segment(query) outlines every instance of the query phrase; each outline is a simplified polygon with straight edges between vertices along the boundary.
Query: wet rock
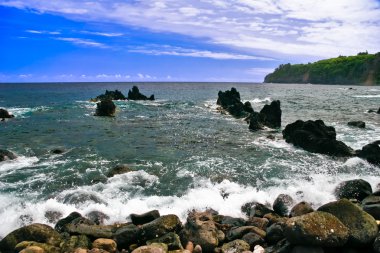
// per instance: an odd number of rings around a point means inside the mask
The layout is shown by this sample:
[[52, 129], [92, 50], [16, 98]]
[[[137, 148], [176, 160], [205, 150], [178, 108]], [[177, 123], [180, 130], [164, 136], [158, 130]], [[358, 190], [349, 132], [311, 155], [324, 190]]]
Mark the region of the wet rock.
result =
[[183, 250], [183, 246], [182, 245], [179, 237], [176, 233], [172, 232], [171, 232], [169, 233], [168, 233], [159, 238], [147, 241], [146, 244], [149, 245], [153, 243], [163, 243], [167, 245], [168, 246], [168, 250], [172, 251], [173, 250]]
[[223, 244], [223, 245], [221, 248], [221, 252], [224, 253], [230, 253], [232, 252], [237, 253], [241, 253], [245, 251], [249, 251], [250, 250], [250, 246], [247, 242], [238, 239], [228, 243]]
[[114, 115], [116, 111], [116, 105], [111, 101], [113, 100], [102, 100], [101, 102], [97, 103], [97, 106], [95, 116], [106, 116], [110, 117], [114, 116]]
[[17, 158], [17, 156], [13, 153], [7, 150], [4, 150], [0, 149], [0, 162], [8, 160], [13, 160]]
[[365, 128], [365, 122], [361, 121], [351, 121], [347, 123], [350, 127], [351, 126], [359, 128]]
[[269, 223], [269, 220], [266, 218], [255, 217], [251, 217], [246, 223], [247, 226], [254, 226], [259, 228], [265, 231]]
[[130, 216], [131, 220], [134, 225], [142, 225], [150, 222], [160, 217], [160, 214], [158, 210], [154, 210], [141, 214], [130, 214]]
[[282, 216], [288, 216], [289, 212], [289, 210], [294, 203], [294, 201], [292, 197], [286, 194], [280, 194], [275, 200], [273, 204], [273, 210], [278, 214]]
[[62, 213], [58, 211], [57, 211], [50, 210], [46, 211], [44, 216], [49, 223], [56, 223], [61, 217], [62, 219], [63, 214]]
[[106, 204], [102, 199], [94, 194], [80, 191], [81, 192], [73, 192], [65, 195], [62, 200], [64, 204], [70, 204], [80, 206], [84, 203], [87, 202], [97, 203], [102, 204]]
[[265, 238], [268, 243], [272, 245], [277, 243], [281, 240], [285, 238], [284, 232], [285, 230], [285, 224], [283, 223], [275, 223], [273, 224], [267, 228], [266, 232], [267, 234]]
[[303, 215], [309, 213], [313, 212], [314, 210], [310, 204], [310, 203], [303, 201], [293, 206], [293, 207], [290, 212], [290, 217], [294, 217]]
[[13, 250], [18, 243], [25, 241], [32, 241], [40, 243], [45, 243], [49, 244], [53, 246], [59, 246], [61, 241], [61, 237], [58, 232], [51, 227], [47, 225], [35, 223], [28, 226], [22, 227], [8, 234], [5, 238], [0, 241], [0, 249], [4, 252], [13, 252]]
[[372, 195], [369, 196], [362, 200], [362, 206], [363, 210], [373, 216], [376, 220], [380, 220], [380, 196]]
[[252, 226], [243, 226], [241, 227], [237, 227], [233, 228], [227, 233], [226, 237], [228, 241], [231, 241], [237, 239], [241, 239], [245, 234], [250, 233], [254, 233], [262, 237], [263, 238], [265, 238], [266, 234], [266, 232], [256, 227]]
[[170, 232], [179, 232], [182, 228], [182, 224], [178, 217], [175, 215], [164, 215], [152, 221], [141, 226], [141, 231], [140, 238], [142, 238], [142, 240], [148, 240], [163, 236], [164, 235]]
[[324, 205], [317, 209], [320, 211], [327, 212], [332, 214], [338, 218], [349, 230], [349, 235], [348, 244], [352, 246], [365, 246], [373, 242], [378, 232], [378, 227], [376, 221], [372, 216], [365, 212], [359, 207], [346, 199], [342, 199], [342, 200], [331, 202]]
[[155, 100], [154, 95], [151, 95], [148, 99], [148, 97], [140, 93], [140, 92], [137, 86], [133, 86], [132, 89], [133, 90], [129, 90], [128, 95], [128, 99], [131, 100]]
[[234, 227], [239, 226], [237, 227], [244, 226], [245, 226], [246, 221], [245, 220], [241, 218], [237, 218], [229, 216], [217, 215], [219, 216], [214, 216], [214, 220], [219, 223], [223, 225], [229, 225], [230, 227]]
[[130, 166], [124, 164], [119, 164], [121, 165], [118, 165], [108, 171], [107, 176], [108, 177], [113, 177], [113, 176], [126, 173], [134, 171], [128, 167]]
[[92, 102], [94, 102], [106, 100], [124, 100], [127, 98], [120, 91], [116, 89], [115, 91], [110, 91], [106, 90], [105, 94], [102, 94], [98, 96], [94, 99], [91, 99]]
[[216, 247], [218, 246], [219, 242], [218, 234], [219, 234], [218, 230], [213, 219], [213, 214], [210, 210], [203, 212], [199, 212], [193, 211], [188, 214], [187, 221], [183, 230], [179, 234], [183, 245], [186, 245], [188, 241], [190, 241], [197, 245], [200, 245], [204, 252], [213, 252]]
[[272, 101], [270, 105], [265, 105], [260, 112], [260, 120], [262, 124], [271, 128], [277, 128], [281, 127], [281, 118], [282, 112], [280, 106], [280, 101], [278, 100], [274, 100], [276, 101]]
[[293, 247], [286, 239], [284, 239], [282, 240], [276, 244], [272, 246], [265, 248], [265, 253], [290, 253], [290, 252]]
[[247, 100], [244, 104], [244, 108], [243, 106], [244, 111], [245, 111], [249, 113], [253, 113], [254, 111], [250, 102], [248, 101]]
[[28, 247], [18, 252], [21, 253], [47, 253], [44, 249], [38, 246], [32, 246]]
[[74, 252], [76, 248], [88, 249], [90, 246], [91, 245], [91, 241], [89, 239], [86, 235], [73, 235], [75, 236], [71, 236], [63, 240], [63, 241], [60, 245], [62, 252]]
[[292, 250], [291, 253], [324, 253], [324, 252], [323, 248], [319, 247], [305, 246], [297, 245], [299, 246], [295, 246]]
[[65, 226], [66, 230], [69, 234], [79, 234], [86, 235], [92, 238], [112, 238], [114, 234], [113, 232], [114, 227], [112, 226], [107, 226], [95, 225], [92, 221], [90, 225], [86, 222], [82, 224], [83, 218], [79, 218], [76, 223], [75, 221]]
[[365, 159], [369, 162], [373, 164], [378, 165], [380, 166], [380, 140], [379, 140], [372, 143], [365, 145], [362, 149], [357, 152], [358, 156], [359, 157]]
[[248, 121], [249, 125], [249, 130], [254, 131], [256, 131], [264, 129], [264, 126], [261, 120], [260, 115], [260, 114], [256, 112], [252, 112], [248, 118], [246, 120]]
[[241, 239], [248, 243], [250, 246], [251, 251], [256, 245], [260, 245], [265, 243], [264, 239], [260, 236], [255, 233], [252, 233], [252, 232], [244, 235]]
[[52, 152], [50, 153], [55, 154], [62, 154], [66, 151], [63, 149], [57, 148], [50, 151]]
[[261, 246], [260, 245], [256, 245], [254, 248], [253, 253], [265, 253], [265, 249]]
[[250, 202], [245, 204], [241, 207], [241, 211], [247, 215], [249, 217], [264, 217], [264, 215], [269, 213], [273, 213], [274, 211], [270, 209], [266, 206], [260, 203], [256, 202]]
[[0, 108], [0, 119], [11, 118], [15, 117], [13, 116], [15, 115], [10, 114], [7, 110]]
[[340, 199], [346, 198], [347, 199], [356, 199], [360, 201], [364, 199], [366, 197], [372, 194], [372, 188], [370, 184], [366, 181], [361, 179], [356, 179], [354, 180], [344, 181], [337, 186], [334, 193], [337, 198]]
[[225, 91], [226, 92], [219, 91], [218, 96], [217, 105], [220, 105], [223, 109], [227, 111], [233, 116], [238, 118], [247, 117], [251, 111], [252, 107], [246, 106], [241, 102], [240, 97], [240, 93], [235, 89], [237, 88], [231, 88], [230, 92], [229, 90]]
[[288, 219], [287, 217], [283, 217], [275, 213], [269, 213], [265, 215], [264, 214], [264, 218], [268, 219], [269, 222], [268, 225], [269, 226], [273, 224], [281, 222], [285, 223]]
[[380, 235], [379, 233], [375, 239], [373, 246], [374, 252], [376, 253], [380, 253]]
[[96, 248], [105, 250], [110, 253], [115, 253], [117, 250], [117, 245], [115, 241], [111, 239], [99, 238], [100, 239], [96, 239], [92, 244], [92, 248]]
[[90, 213], [86, 214], [86, 218], [87, 218], [91, 221], [95, 223], [93, 224], [99, 225], [103, 225], [105, 220], [111, 219], [110, 218], [110, 217], [102, 212], [98, 211], [91, 211]]
[[132, 224], [131, 224], [129, 225], [128, 225], [118, 229], [114, 234], [113, 238], [116, 242], [119, 248], [123, 249], [127, 249], [131, 246], [129, 245], [137, 244], [138, 242], [140, 232], [140, 228]]
[[377, 114], [380, 114], [380, 106], [378, 110], [377, 109]]
[[54, 229], [60, 233], [65, 232], [65, 226], [70, 223], [74, 220], [83, 216], [77, 212], [73, 212], [68, 215], [68, 216], [64, 218], [59, 220], [56, 224]]
[[164, 244], [160, 244], [154, 243], [152, 244], [147, 246], [143, 246], [139, 247], [136, 249], [131, 252], [133, 253], [167, 253], [168, 251], [168, 249], [166, 245]]
[[31, 249], [35, 248], [37, 251], [38, 252], [42, 250], [45, 253], [60, 253], [61, 251], [59, 247], [57, 247], [44, 243], [40, 243], [33, 241], [25, 241], [18, 243], [15, 247], [14, 252], [19, 252], [25, 250], [25, 252], [29, 252]]
[[353, 156], [355, 152], [352, 149], [342, 142], [336, 140], [336, 133], [334, 127], [326, 126], [322, 120], [310, 121], [312, 120], [306, 121], [298, 120], [291, 124], [287, 125], [283, 131], [283, 136], [286, 141], [304, 149], [305, 150], [313, 153], [317, 153], [340, 157]]
[[300, 216], [291, 218], [286, 222], [285, 232], [285, 236], [288, 241], [292, 244], [299, 245], [311, 246], [332, 247], [339, 247], [345, 245], [348, 239], [349, 235], [349, 230], [338, 218], [333, 215], [329, 213], [317, 211]]

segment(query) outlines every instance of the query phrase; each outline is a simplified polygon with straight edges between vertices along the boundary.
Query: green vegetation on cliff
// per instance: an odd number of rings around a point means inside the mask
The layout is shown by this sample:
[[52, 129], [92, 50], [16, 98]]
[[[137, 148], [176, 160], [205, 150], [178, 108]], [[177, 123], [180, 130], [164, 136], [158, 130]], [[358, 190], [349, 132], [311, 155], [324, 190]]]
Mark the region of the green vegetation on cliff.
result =
[[267, 83], [302, 83], [325, 84], [353, 84], [376, 85], [380, 85], [380, 52], [375, 54], [370, 54], [366, 53], [360, 53], [356, 56], [340, 56], [336, 58], [322, 60], [314, 63], [302, 64], [296, 64], [292, 65], [289, 63], [280, 65], [273, 73], [266, 75], [264, 82]]

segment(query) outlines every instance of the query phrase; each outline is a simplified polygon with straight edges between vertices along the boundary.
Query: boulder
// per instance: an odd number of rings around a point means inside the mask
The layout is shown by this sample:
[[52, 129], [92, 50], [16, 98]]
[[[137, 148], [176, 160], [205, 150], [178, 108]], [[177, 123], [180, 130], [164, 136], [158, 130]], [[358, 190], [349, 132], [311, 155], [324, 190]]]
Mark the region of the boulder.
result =
[[254, 111], [250, 102], [248, 101], [247, 100], [244, 104], [244, 108], [243, 106], [244, 111], [245, 111], [249, 113], [253, 113]]
[[45, 243], [54, 246], [58, 247], [61, 241], [61, 235], [51, 227], [47, 225], [35, 223], [28, 226], [22, 227], [10, 233], [4, 238], [0, 242], [0, 248], [2, 252], [12, 252], [17, 244], [24, 241], [33, 241], [39, 243]]
[[91, 243], [90, 239], [85, 235], [73, 235], [75, 236], [71, 236], [63, 240], [63, 241], [60, 245], [62, 252], [73, 252], [78, 248], [87, 249], [90, 247]]
[[241, 253], [245, 251], [249, 251], [250, 250], [250, 246], [247, 242], [238, 239], [231, 242], [223, 244], [223, 245], [221, 248], [221, 252], [224, 253], [230, 253], [232, 252], [237, 253]]
[[249, 123], [249, 130], [254, 131], [256, 131], [264, 129], [264, 126], [260, 118], [260, 114], [256, 112], [252, 112], [248, 118], [246, 119]]
[[267, 237], [266, 236], [266, 232], [256, 227], [252, 226], [244, 226], [240, 227], [235, 227], [228, 231], [227, 235], [226, 233], [226, 238], [228, 241], [232, 241], [236, 239], [241, 239], [245, 234], [250, 233], [254, 233], [258, 235], [263, 238]]
[[105, 220], [111, 219], [110, 218], [110, 217], [102, 212], [98, 211], [92, 211], [85, 215], [90, 221], [94, 222], [94, 224], [99, 225], [103, 225]]
[[293, 198], [289, 195], [285, 194], [280, 194], [275, 200], [272, 207], [275, 212], [281, 216], [288, 216], [289, 213], [289, 209], [293, 206], [294, 202]]
[[126, 173], [134, 171], [129, 167], [130, 166], [123, 164], [119, 164], [121, 165], [118, 165], [109, 170], [106, 176], [109, 177], [113, 177], [113, 176]]
[[128, 99], [131, 100], [155, 100], [154, 95], [151, 95], [148, 99], [148, 97], [140, 93], [140, 92], [137, 86], [133, 86], [131, 90], [129, 90], [128, 95]]
[[265, 253], [289, 253], [291, 250], [293, 246], [285, 239], [283, 239], [276, 244], [272, 246], [266, 247], [265, 249]]
[[114, 116], [114, 115], [116, 111], [116, 105], [114, 104], [112, 100], [102, 100], [101, 102], [97, 103], [97, 106], [95, 116], [106, 116], [110, 117]]
[[0, 108], [0, 119], [11, 118], [15, 117], [13, 116], [15, 115], [10, 114], [7, 110]]
[[257, 202], [250, 202], [245, 204], [241, 207], [241, 211], [247, 215], [249, 217], [264, 217], [264, 215], [269, 213], [273, 213], [274, 211], [262, 204]]
[[183, 250], [183, 246], [182, 245], [179, 237], [176, 233], [172, 232], [166, 234], [161, 237], [147, 241], [146, 244], [149, 245], [153, 243], [163, 243], [167, 245], [168, 246], [168, 250], [172, 251], [173, 250]]
[[237, 88], [231, 88], [230, 92], [229, 90], [225, 91], [226, 92], [219, 91], [218, 96], [217, 105], [219, 105], [233, 116], [238, 118], [247, 117], [253, 110], [251, 106], [248, 106], [251, 104], [246, 104], [244, 105], [241, 101], [240, 97], [240, 93], [235, 89]]
[[50, 152], [53, 154], [62, 154], [66, 151], [64, 149], [58, 148], [54, 148], [56, 149], [52, 149]]
[[132, 251], [132, 253], [168, 253], [168, 250], [167, 245], [163, 244], [153, 243], [153, 244], [145, 246], [143, 246], [139, 247]]
[[247, 226], [254, 226], [259, 228], [265, 231], [269, 223], [269, 220], [266, 218], [255, 217], [251, 217], [246, 223]]
[[110, 91], [106, 90], [105, 94], [102, 94], [98, 96], [94, 99], [91, 99], [92, 102], [94, 102], [106, 100], [125, 100], [126, 98], [120, 91], [116, 89], [115, 91]]
[[252, 233], [252, 232], [244, 235], [241, 239], [248, 243], [250, 246], [251, 251], [256, 245], [260, 245], [265, 243], [264, 238], [263, 238], [255, 233]]
[[65, 232], [65, 226], [73, 221], [78, 218], [80, 218], [83, 216], [77, 212], [73, 212], [68, 215], [68, 216], [64, 218], [59, 220], [56, 224], [54, 229], [60, 233]]
[[372, 143], [365, 145], [362, 149], [357, 152], [358, 156], [359, 157], [365, 159], [369, 162], [376, 165], [380, 166], [380, 140], [379, 140]]
[[342, 157], [353, 156], [355, 151], [342, 142], [336, 140], [336, 133], [334, 127], [326, 126], [322, 120], [310, 121], [312, 120], [307, 121], [297, 120], [296, 122], [287, 125], [283, 131], [283, 136], [287, 143], [291, 143], [308, 151], [314, 153], [326, 154], [328, 155]]
[[193, 211], [188, 214], [187, 221], [185, 225], [183, 230], [179, 233], [181, 240], [182, 244], [185, 245], [190, 241], [196, 245], [200, 245], [200, 246], [204, 252], [213, 252], [215, 248], [219, 245], [220, 233], [215, 224], [212, 211], [208, 210], [204, 212], [199, 212]]
[[0, 162], [8, 160], [13, 160], [17, 158], [17, 156], [13, 153], [7, 150], [4, 150], [0, 149]]
[[380, 220], [380, 196], [372, 195], [371, 195], [363, 199], [361, 206], [362, 205], [363, 210], [373, 216], [376, 220]]
[[365, 122], [361, 121], [351, 121], [347, 123], [349, 127], [350, 126], [351, 126], [359, 128], [365, 128]]
[[21, 253], [47, 253], [44, 249], [38, 246], [30, 246], [26, 248], [18, 252]]
[[278, 100], [274, 100], [276, 101], [272, 101], [270, 105], [265, 105], [260, 112], [260, 120], [262, 124], [271, 128], [277, 128], [281, 127], [281, 118], [282, 112], [280, 106], [280, 101]]
[[138, 242], [139, 237], [140, 233], [140, 228], [132, 224], [130, 224], [116, 230], [112, 239], [114, 239], [120, 249], [129, 249], [129, 246], [133, 244], [137, 244]]
[[92, 243], [92, 248], [96, 248], [105, 250], [110, 253], [115, 253], [117, 250], [117, 245], [115, 241], [111, 239], [99, 238]]
[[[18, 243], [15, 247], [14, 252], [22, 252], [24, 249], [25, 251], [24, 252], [29, 252], [32, 248], [36, 247], [38, 253], [41, 249], [44, 253], [61, 253], [61, 249], [58, 247], [53, 246], [45, 243], [40, 243], [32, 241], [25, 241]], [[35, 252], [37, 251], [32, 251]]]
[[339, 184], [335, 189], [335, 196], [339, 199], [344, 199], [342, 198], [351, 199], [356, 199], [360, 201], [361, 201], [366, 197], [372, 194], [372, 188], [370, 184], [366, 181], [361, 179], [357, 179], [353, 180], [345, 181]]
[[285, 224], [280, 222], [279, 223], [275, 223], [268, 227], [266, 231], [266, 233], [267, 233], [265, 238], [268, 243], [272, 245], [277, 243], [281, 240], [285, 238], [284, 232], [285, 228]]
[[290, 217], [294, 217], [303, 215], [309, 213], [313, 212], [314, 210], [310, 204], [304, 201], [303, 201], [293, 206], [293, 207], [290, 212]]
[[141, 214], [130, 214], [130, 216], [131, 220], [134, 225], [142, 225], [150, 222], [160, 217], [160, 214], [158, 210], [154, 210]]
[[181, 222], [178, 216], [174, 215], [170, 214], [172, 215], [165, 215], [158, 218], [152, 221], [141, 226], [140, 238], [143, 241], [149, 240], [160, 237], [170, 232], [179, 232], [182, 228], [183, 227]]
[[373, 242], [378, 232], [378, 227], [376, 221], [372, 216], [365, 212], [358, 206], [352, 203], [346, 199], [342, 199], [342, 200], [331, 202], [324, 205], [317, 209], [320, 211], [330, 213], [339, 219], [349, 230], [348, 245], [353, 246], [366, 246]]
[[333, 215], [329, 213], [317, 211], [303, 215], [291, 218], [286, 222], [285, 231], [285, 236], [288, 241], [292, 244], [299, 245], [311, 246], [332, 247], [339, 247], [345, 245], [348, 239], [349, 235], [349, 230], [338, 218]]
[[246, 222], [243, 218], [237, 218], [229, 216], [219, 215], [217, 215], [213, 217], [215, 222], [216, 222], [222, 225], [227, 225], [231, 227], [238, 227], [245, 226]]

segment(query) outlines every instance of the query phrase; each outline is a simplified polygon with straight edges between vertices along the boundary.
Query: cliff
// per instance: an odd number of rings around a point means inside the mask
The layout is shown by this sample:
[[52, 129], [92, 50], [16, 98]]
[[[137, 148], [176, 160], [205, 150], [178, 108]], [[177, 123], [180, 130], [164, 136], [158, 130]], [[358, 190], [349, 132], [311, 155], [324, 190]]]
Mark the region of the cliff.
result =
[[267, 83], [301, 83], [324, 84], [350, 84], [373, 85], [380, 85], [380, 52], [374, 54], [360, 53], [356, 56], [341, 56], [334, 58], [319, 61], [314, 63], [302, 64], [296, 64], [292, 65], [289, 63], [280, 65], [273, 73], [266, 75], [264, 82]]

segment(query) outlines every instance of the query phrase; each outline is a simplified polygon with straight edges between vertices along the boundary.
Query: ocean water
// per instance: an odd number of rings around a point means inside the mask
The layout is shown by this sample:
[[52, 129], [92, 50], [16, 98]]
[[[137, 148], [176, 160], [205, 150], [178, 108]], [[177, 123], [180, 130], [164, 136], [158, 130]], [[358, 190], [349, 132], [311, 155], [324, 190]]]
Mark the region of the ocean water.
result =
[[[279, 193], [288, 193], [297, 201], [308, 200], [316, 207], [334, 199], [333, 190], [339, 182], [360, 177], [370, 182], [373, 188], [377, 189], [380, 179], [380, 169], [358, 158], [344, 159], [309, 153], [283, 141], [281, 131], [286, 125], [298, 119], [321, 119], [336, 128], [337, 138], [355, 149], [380, 138], [380, 115], [367, 113], [368, 109], [377, 109], [380, 105], [380, 87], [321, 86], [317, 85], [233, 83], [46, 83], [40, 84], [0, 84], [0, 108], [5, 108], [14, 114], [17, 118], [0, 123], [0, 148], [10, 150], [18, 155], [17, 160], [0, 162], [0, 237], [21, 226], [34, 222], [51, 224], [45, 214], [50, 211], [60, 212], [64, 217], [74, 210], [84, 215], [92, 211], [101, 211], [109, 216], [107, 223], [126, 222], [130, 213], [141, 213], [157, 208], [161, 214], [174, 213], [184, 220], [189, 210], [211, 208], [222, 214], [243, 217], [240, 208], [245, 202], [256, 201], [271, 204]], [[281, 100], [283, 128], [278, 130], [269, 129], [258, 132], [249, 132], [247, 124], [242, 120], [218, 113], [216, 103], [218, 91], [232, 88], [237, 87], [243, 101], [250, 101], [257, 112], [266, 104], [277, 99]], [[134, 84], [146, 95], [155, 94], [157, 101], [115, 101], [118, 107], [116, 117], [112, 118], [94, 117], [96, 104], [88, 101], [107, 90], [120, 89], [125, 95]], [[134, 171], [110, 178], [105, 176], [109, 169], [119, 164], [128, 164]], [[362, 120], [368, 125], [364, 130], [347, 126], [347, 121]], [[62, 147], [66, 152], [60, 155], [53, 155], [50, 150]], [[274, 134], [275, 140], [266, 137]]]

